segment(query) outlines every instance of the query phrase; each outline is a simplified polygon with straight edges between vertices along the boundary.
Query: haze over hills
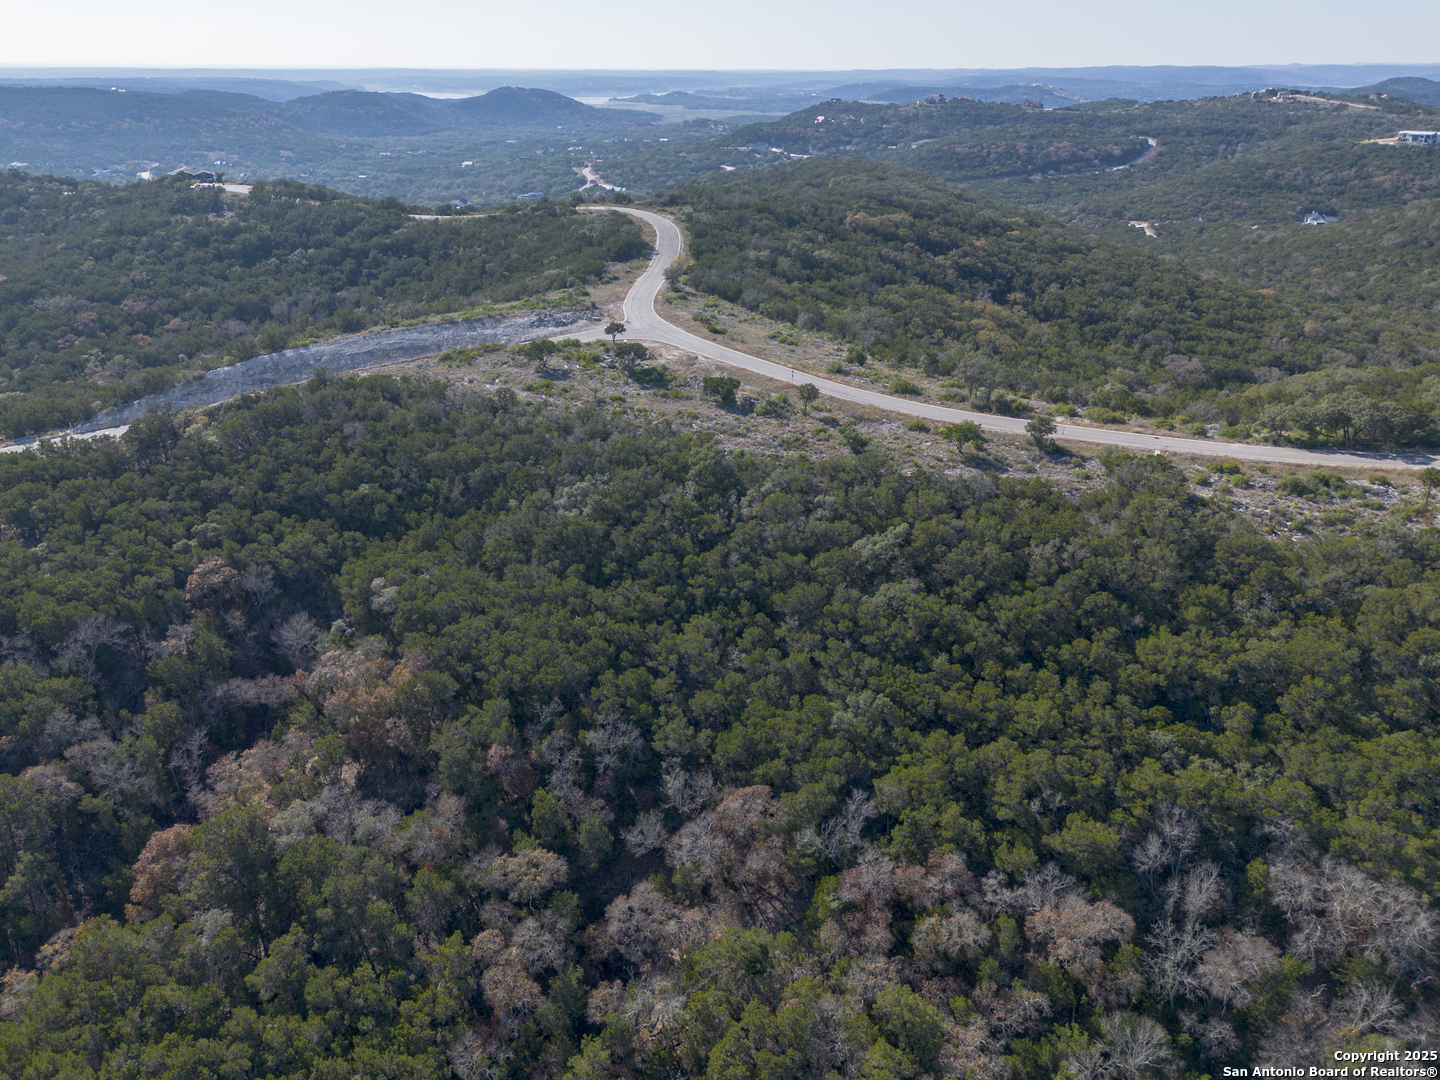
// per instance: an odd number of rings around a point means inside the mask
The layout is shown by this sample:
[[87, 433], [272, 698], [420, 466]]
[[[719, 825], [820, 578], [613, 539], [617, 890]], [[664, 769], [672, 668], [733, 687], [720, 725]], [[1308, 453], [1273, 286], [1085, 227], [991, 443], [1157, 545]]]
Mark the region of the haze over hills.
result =
[[549, 90], [500, 87], [476, 98], [451, 100], [405, 94], [341, 89], [277, 102], [250, 95], [202, 89], [172, 93], [122, 92], [89, 88], [0, 86], [0, 162], [16, 162], [33, 171], [119, 180], [133, 179], [138, 173], [187, 166], [217, 167], [236, 180], [281, 177], [322, 181], [355, 193], [382, 196], [397, 193], [417, 202], [505, 201], [533, 190], [558, 195], [579, 186], [569, 148], [578, 138], [623, 138], [654, 119], [644, 114], [593, 107]]
[[1269, 85], [1331, 90], [1366, 85], [1397, 77], [1440, 79], [1440, 64], [1287, 65], [1235, 67], [1154, 65], [1001, 69], [889, 69], [838, 71], [622, 71], [363, 69], [282, 70], [0, 69], [0, 85], [55, 85], [174, 92], [195, 88], [247, 93], [276, 101], [336, 89], [410, 93], [446, 98], [473, 97], [505, 85], [537, 87], [593, 102], [644, 95], [662, 96], [676, 90], [704, 96], [812, 95], [863, 99], [899, 87], [925, 87], [928, 94], [939, 90], [1037, 84], [1054, 86], [1090, 100], [1119, 96], [1142, 100], [1178, 99], [1257, 90]]
[[155, 93], [182, 93], [192, 90], [209, 90], [254, 96], [270, 101], [283, 102], [299, 97], [352, 88], [343, 83], [328, 79], [301, 81], [280, 78], [252, 77], [234, 74], [159, 74], [137, 75], [126, 72], [111, 76], [84, 74], [69, 76], [47, 74], [33, 77], [12, 75], [0, 76], [0, 86], [41, 87], [65, 87]]

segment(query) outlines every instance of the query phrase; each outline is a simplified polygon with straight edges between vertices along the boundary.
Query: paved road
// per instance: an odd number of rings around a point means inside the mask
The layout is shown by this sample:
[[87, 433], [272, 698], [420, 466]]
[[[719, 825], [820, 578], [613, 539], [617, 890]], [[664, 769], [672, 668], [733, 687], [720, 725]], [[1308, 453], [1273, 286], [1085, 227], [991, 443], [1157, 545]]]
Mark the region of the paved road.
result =
[[[744, 353], [692, 334], [664, 320], [655, 310], [655, 303], [665, 285], [664, 272], [682, 252], [684, 241], [679, 228], [669, 219], [652, 212], [630, 208], [614, 208], [651, 224], [657, 235], [657, 250], [649, 267], [627, 294], [623, 310], [627, 338], [669, 345], [785, 383], [812, 383], [824, 394], [842, 400], [869, 405], [900, 414], [951, 423], [971, 421], [988, 430], [1024, 434], [1025, 420], [951, 408], [889, 395], [816, 376]], [[1255, 461], [1315, 466], [1390, 467], [1423, 468], [1440, 460], [1423, 451], [1400, 454], [1324, 451], [1147, 434], [1060, 424], [1055, 435], [1064, 440], [1132, 449], [1183, 453]], [[594, 330], [577, 336], [592, 341], [604, 335]]]
[[[1025, 420], [969, 411], [889, 395], [823, 378], [738, 351], [690, 333], [664, 320], [655, 310], [656, 301], [665, 285], [664, 272], [683, 251], [683, 237], [677, 225], [659, 214], [634, 208], [614, 207], [650, 224], [657, 233], [656, 255], [626, 296], [623, 312], [628, 338], [677, 347], [710, 360], [730, 365], [788, 384], [812, 383], [825, 395], [901, 414], [950, 423], [972, 421], [986, 430], [1024, 434]], [[1420, 468], [1439, 463], [1440, 459], [1423, 451], [1399, 454], [1323, 451], [1146, 434], [1059, 424], [1055, 436], [1065, 440], [1144, 451], [1183, 453], [1251, 461], [1314, 466], [1387, 467]], [[592, 329], [570, 335], [586, 341], [604, 338], [602, 330]], [[33, 439], [0, 447], [0, 452], [16, 452], [34, 443]], [[86, 437], [124, 433], [125, 426], [87, 433]]]

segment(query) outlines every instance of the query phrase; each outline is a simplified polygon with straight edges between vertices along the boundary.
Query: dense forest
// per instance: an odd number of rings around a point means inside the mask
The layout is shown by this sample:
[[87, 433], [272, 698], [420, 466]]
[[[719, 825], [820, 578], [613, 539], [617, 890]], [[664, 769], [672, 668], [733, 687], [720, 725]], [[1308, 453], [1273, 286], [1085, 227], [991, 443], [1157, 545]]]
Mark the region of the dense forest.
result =
[[895, 1078], [1201, 1077], [1233, 1064], [1328, 1066], [1332, 1051], [1434, 1046], [1440, 1023], [1434, 894], [1440, 883], [1435, 655], [1440, 636], [1440, 547], [1435, 533], [1387, 525], [1359, 537], [1269, 542], [1158, 457], [1107, 457], [1105, 486], [1075, 501], [1041, 480], [903, 472], [873, 448], [826, 460], [724, 454], [707, 435], [631, 421], [602, 403], [572, 409], [412, 380], [310, 381], [198, 415], [152, 416], [117, 441], [49, 446], [0, 459], [0, 949], [0, 1072], [19, 1078], [132, 1077]]
[[1217, 422], [1235, 439], [1255, 435], [1308, 443], [1407, 445], [1434, 440], [1440, 353], [1433, 310], [1438, 216], [1409, 211], [1389, 234], [1392, 256], [1341, 299], [1371, 311], [1360, 321], [1305, 274], [1299, 286], [1330, 309], [1292, 307], [1270, 291], [1194, 272], [1176, 261], [1092, 236], [1035, 213], [969, 195], [921, 173], [866, 162], [817, 160], [692, 185], [667, 197], [685, 216], [693, 244], [683, 282], [765, 315], [834, 334], [875, 357], [953, 379], [965, 388], [1011, 389], [1054, 402], [1098, 408], [1097, 416]]
[[120, 186], [0, 172], [0, 431], [12, 437], [78, 422], [111, 405], [145, 396], [193, 373], [329, 334], [579, 289], [603, 275], [607, 263], [634, 258], [646, 251], [636, 224], [621, 215], [582, 217], [570, 205], [515, 205], [494, 214], [434, 222], [415, 221], [397, 199], [375, 201], [287, 181], [259, 184], [246, 196], [211, 187], [194, 188], [185, 176]]

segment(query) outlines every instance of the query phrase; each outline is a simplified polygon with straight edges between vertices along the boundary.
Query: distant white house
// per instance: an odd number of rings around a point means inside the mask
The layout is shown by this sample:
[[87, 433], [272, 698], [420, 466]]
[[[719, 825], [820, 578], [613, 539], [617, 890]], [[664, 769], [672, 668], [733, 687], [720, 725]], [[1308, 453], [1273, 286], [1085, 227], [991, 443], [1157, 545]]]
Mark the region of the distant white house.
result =
[[1399, 131], [1397, 137], [1397, 142], [1401, 144], [1431, 146], [1440, 145], [1440, 132], [1434, 131]]
[[1332, 223], [1335, 219], [1329, 217], [1317, 211], [1312, 211], [1303, 219], [1303, 223], [1309, 225], [1323, 225]]

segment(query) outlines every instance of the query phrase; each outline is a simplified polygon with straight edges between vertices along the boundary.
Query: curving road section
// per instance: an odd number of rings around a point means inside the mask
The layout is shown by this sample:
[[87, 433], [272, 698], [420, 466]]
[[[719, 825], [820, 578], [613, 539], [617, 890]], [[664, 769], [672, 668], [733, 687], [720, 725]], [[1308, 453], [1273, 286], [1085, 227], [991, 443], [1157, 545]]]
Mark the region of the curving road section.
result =
[[[780, 382], [794, 384], [811, 383], [828, 396], [905, 415], [950, 423], [972, 421], [986, 430], [1024, 434], [1025, 420], [951, 408], [889, 395], [816, 376], [703, 339], [665, 320], [656, 312], [655, 303], [665, 285], [664, 271], [683, 253], [683, 233], [670, 219], [649, 211], [623, 207], [612, 208], [648, 223], [657, 234], [656, 251], [651, 263], [626, 296], [623, 315], [627, 337], [681, 348], [702, 358], [737, 367]], [[1424, 452], [1394, 453], [1334, 452], [1137, 433], [1059, 423], [1055, 437], [1065, 440], [1144, 451], [1183, 453], [1250, 461], [1314, 466], [1389, 467], [1422, 468], [1436, 463], [1440, 458]], [[598, 330], [576, 335], [590, 341], [604, 336]]]
[[[819, 377], [701, 338], [661, 318], [654, 305], [666, 284], [664, 274], [684, 250], [684, 236], [672, 220], [653, 212], [627, 207], [598, 208], [623, 212], [648, 223], [656, 232], [656, 251], [647, 269], [626, 294], [622, 316], [629, 338], [680, 348], [709, 360], [739, 368], [782, 383], [815, 385], [824, 395], [909, 416], [950, 423], [970, 421], [989, 431], [1024, 434], [1025, 420], [964, 410], [903, 398]], [[1440, 463], [1440, 457], [1424, 452], [1378, 453], [1312, 450], [1137, 433], [1058, 423], [1055, 437], [1065, 440], [1142, 451], [1183, 453], [1251, 461], [1312, 466], [1387, 467], [1421, 468]], [[63, 438], [87, 438], [122, 434], [126, 429], [125, 418], [117, 418], [117, 426], [96, 430], [67, 432]], [[582, 340], [598, 340], [606, 336], [597, 327], [569, 335]], [[28, 439], [0, 447], [0, 453], [20, 451], [38, 440]]]

